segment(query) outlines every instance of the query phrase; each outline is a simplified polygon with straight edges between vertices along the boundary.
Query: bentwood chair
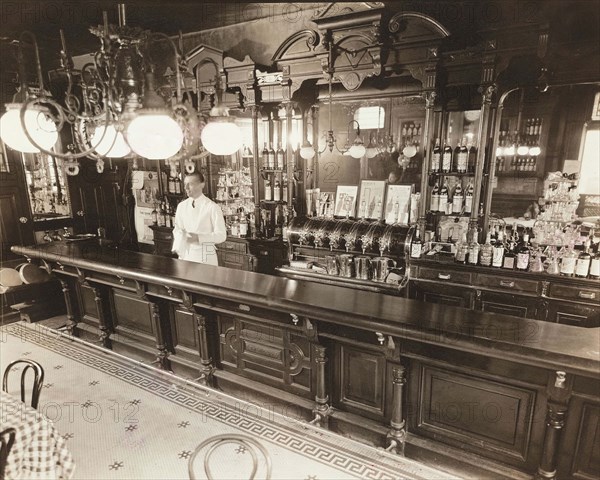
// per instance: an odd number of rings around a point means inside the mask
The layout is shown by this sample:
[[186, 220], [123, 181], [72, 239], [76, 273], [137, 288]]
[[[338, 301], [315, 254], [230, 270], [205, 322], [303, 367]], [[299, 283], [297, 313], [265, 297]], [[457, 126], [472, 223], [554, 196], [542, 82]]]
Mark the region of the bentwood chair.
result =
[[27, 372], [30, 368], [34, 374], [31, 398], [31, 407], [37, 409], [44, 378], [44, 371], [41, 365], [35, 361], [23, 359], [19, 359], [12, 362], [8, 365], [3, 375], [2, 390], [8, 393], [8, 389], [7, 387], [10, 370], [16, 365], [21, 364], [25, 365], [21, 374], [21, 401], [26, 404], [25, 397], [26, 396], [25, 381]]
[[1, 442], [0, 449], [0, 480], [4, 480], [5, 476], [5, 470], [9, 453], [15, 440], [16, 430], [13, 428], [7, 428], [0, 433], [0, 438]]

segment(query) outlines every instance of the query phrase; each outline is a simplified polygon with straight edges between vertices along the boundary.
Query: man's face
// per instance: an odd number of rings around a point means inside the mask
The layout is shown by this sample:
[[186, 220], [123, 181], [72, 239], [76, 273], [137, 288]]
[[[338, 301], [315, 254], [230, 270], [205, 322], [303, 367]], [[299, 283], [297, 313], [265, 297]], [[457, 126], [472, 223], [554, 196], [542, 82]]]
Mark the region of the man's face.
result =
[[186, 193], [188, 197], [195, 198], [199, 197], [202, 193], [204, 185], [204, 183], [199, 180], [197, 176], [187, 176], [184, 180], [184, 188]]

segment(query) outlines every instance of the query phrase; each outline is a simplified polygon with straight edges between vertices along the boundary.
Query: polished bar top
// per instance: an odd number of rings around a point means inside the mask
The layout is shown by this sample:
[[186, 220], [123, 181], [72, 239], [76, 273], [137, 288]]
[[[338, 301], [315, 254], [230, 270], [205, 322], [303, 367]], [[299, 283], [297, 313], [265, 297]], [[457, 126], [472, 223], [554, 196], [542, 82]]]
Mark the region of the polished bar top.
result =
[[203, 294], [213, 297], [285, 312], [369, 331], [466, 351], [541, 367], [595, 375], [600, 374], [600, 328], [589, 329], [497, 314], [480, 312], [449, 306], [425, 303], [398, 297], [311, 282], [200, 264], [159, 256], [99, 246], [96, 241], [56, 242], [31, 247], [13, 246], [13, 252], [29, 257], [137, 280]]

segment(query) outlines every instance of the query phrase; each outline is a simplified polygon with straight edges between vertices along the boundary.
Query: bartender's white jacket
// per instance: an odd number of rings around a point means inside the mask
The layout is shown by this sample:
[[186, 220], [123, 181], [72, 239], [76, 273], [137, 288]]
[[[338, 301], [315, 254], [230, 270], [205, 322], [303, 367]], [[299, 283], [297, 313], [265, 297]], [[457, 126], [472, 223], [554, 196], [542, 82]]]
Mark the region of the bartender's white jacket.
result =
[[214, 265], [218, 265], [217, 253], [215, 245], [226, 241], [226, 227], [220, 207], [203, 194], [196, 199], [188, 198], [180, 203], [177, 207], [174, 226], [172, 251], [176, 252], [180, 259]]

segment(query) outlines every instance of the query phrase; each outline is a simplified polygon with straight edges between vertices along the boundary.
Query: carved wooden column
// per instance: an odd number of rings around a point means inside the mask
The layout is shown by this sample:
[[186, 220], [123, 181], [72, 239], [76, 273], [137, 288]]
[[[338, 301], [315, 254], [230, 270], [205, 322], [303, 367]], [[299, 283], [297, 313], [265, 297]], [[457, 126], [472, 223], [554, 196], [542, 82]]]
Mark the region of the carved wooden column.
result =
[[205, 386], [214, 387], [214, 378], [213, 376], [215, 368], [209, 350], [207, 330], [207, 316], [196, 311], [193, 302], [192, 296], [187, 292], [183, 291], [183, 307], [192, 314], [198, 333], [198, 344], [200, 359], [199, 373], [200, 375], [195, 381]]
[[331, 413], [331, 408], [329, 404], [329, 397], [326, 391], [326, 375], [325, 366], [327, 361], [326, 348], [320, 345], [316, 344], [314, 346], [316, 369], [316, 375], [317, 379], [316, 384], [316, 390], [315, 401], [316, 405], [313, 410], [314, 418], [312, 423], [319, 427], [328, 428], [329, 421], [329, 417]]
[[59, 277], [58, 278], [60, 282], [65, 301], [67, 313], [67, 322], [66, 329], [69, 335], [78, 336], [77, 327], [78, 323], [74, 313], [75, 310], [72, 301], [72, 297], [69, 285], [67, 281]]
[[313, 180], [311, 188], [317, 188], [319, 185], [319, 153], [318, 155], [319, 147], [319, 121], [318, 123], [319, 115], [319, 105], [314, 105], [311, 107], [312, 123], [312, 144], [315, 151], [315, 155], [311, 161], [313, 170]]
[[423, 138], [424, 151], [423, 152], [423, 159], [421, 183], [420, 189], [421, 195], [421, 199], [419, 211], [418, 227], [422, 238], [426, 227], [426, 221], [427, 203], [426, 192], [428, 191], [427, 184], [429, 176], [429, 168], [432, 146], [432, 133], [434, 130], [434, 119], [433, 110], [437, 95], [435, 91], [430, 91], [423, 94], [425, 99], [426, 107]]
[[392, 408], [390, 426], [391, 427], [386, 436], [388, 443], [387, 450], [397, 454], [404, 455], [404, 447], [406, 435], [403, 400], [403, 393], [406, 382], [406, 372], [403, 366], [399, 365], [392, 368], [393, 382], [393, 393]]
[[541, 459], [534, 479], [538, 480], [557, 479], [556, 474], [559, 444], [568, 409], [572, 386], [572, 378], [567, 378], [566, 372], [560, 371], [556, 371], [554, 376], [550, 377], [548, 385], [546, 389], [548, 399], [546, 419], [546, 429], [544, 442]]
[[259, 231], [260, 223], [260, 191], [259, 187], [260, 165], [259, 134], [260, 105], [251, 105], [252, 123], [252, 138], [253, 146], [252, 150], [253, 158], [252, 172], [253, 184], [253, 193], [255, 205], [255, 225], [252, 225], [252, 230], [253, 234]]
[[143, 284], [140, 282], [136, 281], [136, 290], [137, 296], [148, 303], [150, 310], [156, 333], [156, 343], [157, 355], [156, 359], [153, 363], [157, 364], [160, 369], [172, 371], [170, 363], [166, 337], [160, 315], [160, 309], [158, 304], [150, 300], [146, 294]]
[[111, 330], [110, 326], [107, 324], [107, 320], [105, 316], [104, 301], [105, 303], [105, 290], [99, 287], [92, 287], [94, 294], [94, 300], [96, 304], [96, 307], [99, 325], [99, 338], [98, 342], [102, 344], [103, 347], [111, 349], [112, 347], [112, 342], [110, 338]]

